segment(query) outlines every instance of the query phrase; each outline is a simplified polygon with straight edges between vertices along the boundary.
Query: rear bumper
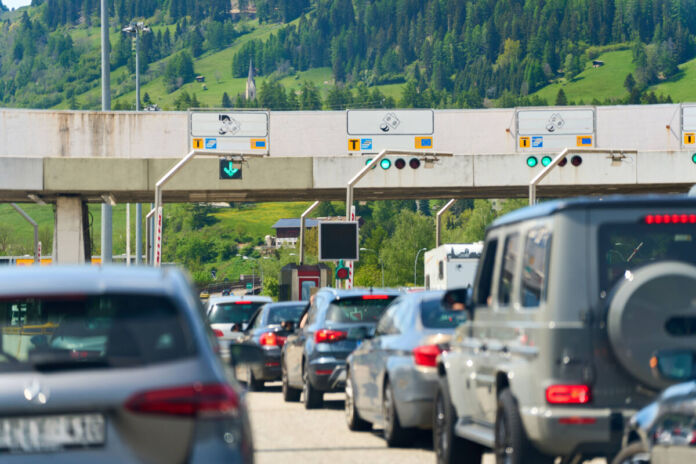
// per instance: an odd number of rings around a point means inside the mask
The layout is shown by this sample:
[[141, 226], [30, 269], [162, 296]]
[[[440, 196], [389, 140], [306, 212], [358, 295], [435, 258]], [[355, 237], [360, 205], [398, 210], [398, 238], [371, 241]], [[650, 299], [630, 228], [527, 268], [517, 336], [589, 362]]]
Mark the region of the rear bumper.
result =
[[547, 454], [567, 456], [578, 453], [589, 456], [596, 455], [603, 455], [620, 450], [624, 423], [634, 414], [636, 410], [616, 410], [608, 409], [545, 407], [526, 407], [519, 410], [527, 434], [529, 438], [539, 450]]
[[437, 371], [433, 368], [425, 368], [417, 367], [411, 364], [410, 366], [402, 366], [390, 373], [390, 383], [394, 391], [397, 411], [401, 425], [405, 427], [416, 427], [426, 429], [432, 428], [433, 401], [438, 387]]
[[345, 387], [345, 360], [341, 360], [331, 357], [323, 357], [311, 361], [309, 365], [309, 371], [308, 376], [312, 386], [316, 389], [325, 392], [333, 392], [342, 391]]
[[261, 365], [253, 367], [254, 376], [259, 380], [268, 381], [281, 380], [281, 372], [280, 359], [281, 351], [277, 348], [272, 350], [264, 350], [263, 362]]

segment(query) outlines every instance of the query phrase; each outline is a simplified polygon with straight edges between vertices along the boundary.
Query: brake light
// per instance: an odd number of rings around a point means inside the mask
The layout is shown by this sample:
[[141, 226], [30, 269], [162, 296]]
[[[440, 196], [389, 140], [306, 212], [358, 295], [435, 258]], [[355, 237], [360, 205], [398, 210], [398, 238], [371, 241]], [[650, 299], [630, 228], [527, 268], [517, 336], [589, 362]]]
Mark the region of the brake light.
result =
[[125, 408], [133, 413], [190, 417], [203, 416], [210, 417], [215, 416], [236, 415], [239, 407], [239, 397], [231, 386], [224, 384], [211, 384], [203, 385], [198, 383], [193, 385], [148, 391], [135, 394], [126, 401]]
[[696, 224], [696, 214], [652, 214], [645, 216], [644, 221], [647, 224]]
[[417, 347], [413, 350], [414, 360], [416, 365], [430, 367], [436, 367], [437, 356], [443, 351], [438, 345], [425, 345]]
[[362, 298], [364, 300], [385, 300], [389, 298], [389, 296], [387, 295], [363, 295]]
[[279, 336], [274, 332], [268, 332], [261, 335], [259, 340], [260, 346], [277, 346], [281, 347], [285, 344], [286, 337]]
[[223, 335], [224, 335], [222, 331], [218, 329], [213, 329], [213, 331], [216, 337], [223, 337]]
[[590, 400], [590, 390], [588, 386], [584, 385], [551, 385], [546, 390], [546, 401], [552, 404], [587, 404]]
[[323, 329], [316, 332], [314, 337], [315, 343], [331, 343], [346, 339], [347, 337], [347, 332], [343, 331], [333, 330], [327, 329]]
[[253, 303], [251, 301], [241, 300], [239, 301], [234, 302], [234, 304], [241, 305], [245, 305]]
[[596, 423], [596, 418], [588, 417], [565, 417], [558, 419], [559, 424], [566, 425], [591, 425]]

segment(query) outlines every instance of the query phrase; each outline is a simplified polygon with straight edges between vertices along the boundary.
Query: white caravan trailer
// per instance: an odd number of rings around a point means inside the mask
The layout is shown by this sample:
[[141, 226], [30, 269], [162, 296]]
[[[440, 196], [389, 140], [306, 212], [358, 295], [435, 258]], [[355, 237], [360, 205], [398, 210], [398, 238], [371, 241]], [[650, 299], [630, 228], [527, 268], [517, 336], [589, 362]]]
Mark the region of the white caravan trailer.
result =
[[483, 242], [463, 244], [445, 244], [426, 252], [424, 258], [425, 289], [447, 289], [465, 287], [474, 283], [476, 268], [483, 249]]

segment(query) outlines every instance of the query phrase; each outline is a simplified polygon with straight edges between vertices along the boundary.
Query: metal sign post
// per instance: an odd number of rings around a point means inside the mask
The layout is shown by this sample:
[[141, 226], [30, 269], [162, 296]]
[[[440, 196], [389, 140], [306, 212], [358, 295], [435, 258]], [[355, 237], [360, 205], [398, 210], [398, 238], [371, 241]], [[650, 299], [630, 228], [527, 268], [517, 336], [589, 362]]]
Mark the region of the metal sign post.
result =
[[163, 230], [162, 223], [162, 208], [160, 205], [157, 209], [155, 224], [155, 235], [154, 258], [154, 266], [158, 268], [161, 264], [162, 234]]

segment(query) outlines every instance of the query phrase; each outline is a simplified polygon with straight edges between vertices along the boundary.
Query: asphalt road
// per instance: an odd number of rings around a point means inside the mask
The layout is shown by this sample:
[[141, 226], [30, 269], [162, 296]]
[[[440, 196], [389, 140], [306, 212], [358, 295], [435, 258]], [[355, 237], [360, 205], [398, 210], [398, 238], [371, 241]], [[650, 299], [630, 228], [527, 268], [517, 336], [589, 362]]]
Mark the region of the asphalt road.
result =
[[[387, 447], [379, 429], [375, 428], [370, 432], [352, 432], [347, 429], [343, 416], [344, 394], [325, 394], [325, 405], [323, 409], [306, 411], [301, 403], [284, 403], [280, 391], [280, 384], [273, 384], [263, 392], [256, 392], [247, 394], [255, 445], [255, 463], [260, 464], [272, 464], [296, 462], [305, 464], [380, 463], [412, 464], [419, 463], [434, 463], [435, 458], [429, 433], [417, 434], [411, 447], [391, 449]], [[487, 464], [493, 464], [492, 456], [483, 460]]]
[[[325, 395], [325, 405], [323, 409], [306, 411], [301, 403], [285, 403], [282, 399], [279, 382], [268, 385], [265, 391], [247, 394], [255, 448], [255, 464], [301, 463], [306, 464], [381, 463], [408, 464], [424, 463], [431, 464], [435, 462], [430, 432], [417, 434], [411, 446], [407, 448], [387, 448], [380, 429], [376, 427], [370, 432], [352, 432], [347, 429], [343, 415], [344, 397], [342, 393]], [[486, 454], [481, 464], [494, 464], [495, 460], [492, 454]], [[605, 459], [595, 459], [588, 464], [606, 464]]]

